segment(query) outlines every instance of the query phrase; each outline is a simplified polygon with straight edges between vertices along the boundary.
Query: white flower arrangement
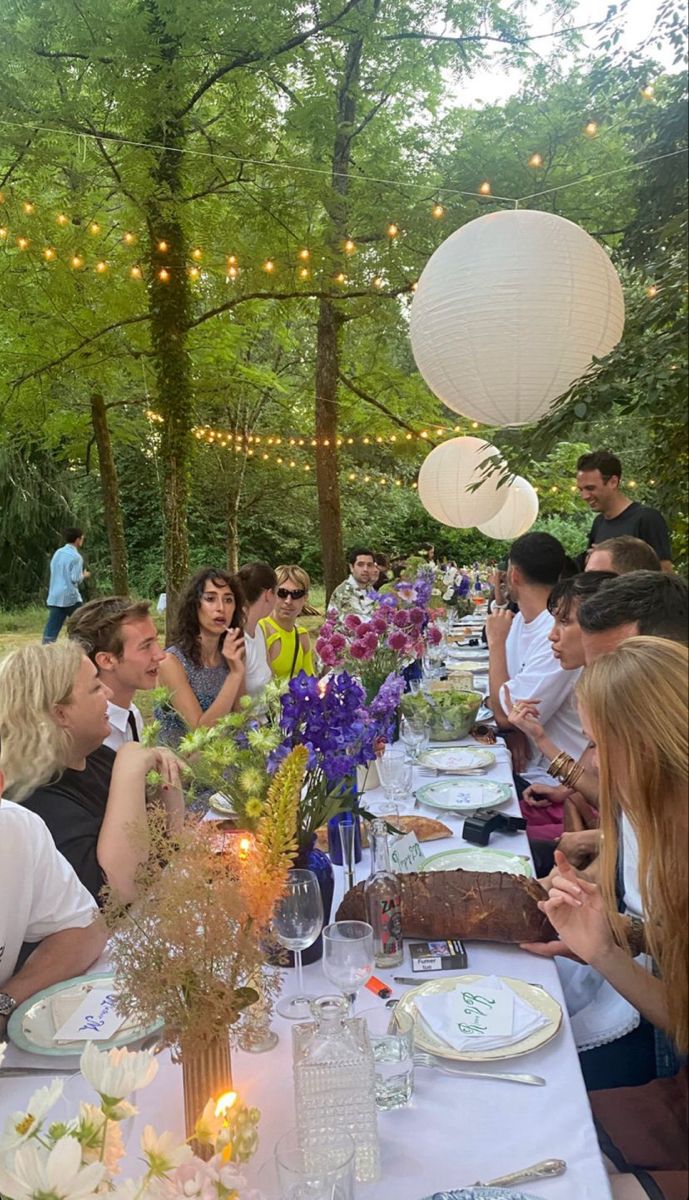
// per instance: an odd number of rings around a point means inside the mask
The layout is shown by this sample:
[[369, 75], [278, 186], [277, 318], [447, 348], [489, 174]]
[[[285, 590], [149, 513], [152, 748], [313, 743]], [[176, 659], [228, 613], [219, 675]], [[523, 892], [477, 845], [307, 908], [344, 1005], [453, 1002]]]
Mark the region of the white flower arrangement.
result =
[[33, 1094], [26, 1110], [10, 1114], [0, 1139], [0, 1195], [8, 1200], [139, 1200], [262, 1200], [261, 1194], [248, 1186], [238, 1164], [247, 1161], [256, 1149], [259, 1112], [237, 1101], [219, 1113], [214, 1100], [209, 1100], [194, 1130], [194, 1140], [213, 1147], [215, 1153], [208, 1162], [194, 1155], [191, 1146], [167, 1132], [158, 1135], [151, 1125], [145, 1126], [139, 1146], [146, 1170], [138, 1179], [116, 1180], [125, 1151], [120, 1125], [138, 1111], [125, 1097], [151, 1083], [159, 1069], [152, 1052], [119, 1050], [100, 1051], [90, 1042], [80, 1058], [80, 1072], [99, 1095], [100, 1105], [82, 1102], [73, 1120], [46, 1122], [46, 1115], [62, 1095], [63, 1083], [57, 1079]]

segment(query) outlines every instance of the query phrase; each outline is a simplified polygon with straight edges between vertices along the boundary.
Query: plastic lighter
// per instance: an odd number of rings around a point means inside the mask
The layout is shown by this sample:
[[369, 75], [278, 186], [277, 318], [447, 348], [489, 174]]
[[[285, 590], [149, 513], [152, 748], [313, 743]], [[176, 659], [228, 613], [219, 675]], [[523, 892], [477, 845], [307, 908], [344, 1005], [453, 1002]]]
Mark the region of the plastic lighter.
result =
[[392, 989], [388, 986], [378, 979], [372, 976], [368, 981], [365, 986], [380, 998], [385, 999], [389, 998], [392, 993]]

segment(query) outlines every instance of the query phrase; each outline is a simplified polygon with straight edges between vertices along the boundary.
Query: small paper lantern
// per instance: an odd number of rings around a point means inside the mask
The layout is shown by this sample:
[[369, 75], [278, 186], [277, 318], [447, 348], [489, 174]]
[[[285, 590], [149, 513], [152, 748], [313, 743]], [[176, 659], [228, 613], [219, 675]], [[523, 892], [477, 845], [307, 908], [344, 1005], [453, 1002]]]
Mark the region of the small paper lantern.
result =
[[[418, 479], [418, 495], [424, 507], [437, 520], [452, 527], [469, 528], [489, 520], [498, 513], [505, 500], [504, 488], [497, 488], [501, 473], [497, 470], [486, 477], [479, 466], [488, 458], [499, 453], [495, 447], [476, 437], [457, 437], [444, 442], [432, 450], [422, 464]], [[481, 483], [475, 491], [468, 490], [473, 484]]]
[[536, 519], [539, 509], [538, 495], [530, 483], [520, 476], [516, 476], [504, 489], [506, 495], [505, 502], [494, 517], [478, 526], [480, 532], [492, 538], [502, 540], [513, 540], [529, 530]]
[[624, 326], [624, 299], [618, 275], [603, 248], [579, 226], [561, 217], [537, 210], [498, 211], [469, 222], [453, 233], [431, 256], [419, 279], [411, 308], [410, 333], [415, 361], [427, 385], [449, 408], [467, 417], [492, 426], [520, 425], [537, 421], [589, 366], [593, 357], [604, 357], [619, 342]]

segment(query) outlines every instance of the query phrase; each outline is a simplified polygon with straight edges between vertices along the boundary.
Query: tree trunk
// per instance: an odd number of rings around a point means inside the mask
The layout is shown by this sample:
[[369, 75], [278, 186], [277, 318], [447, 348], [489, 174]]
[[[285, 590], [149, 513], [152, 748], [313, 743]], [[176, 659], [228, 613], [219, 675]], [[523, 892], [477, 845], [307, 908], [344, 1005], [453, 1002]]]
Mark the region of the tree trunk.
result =
[[[335, 302], [325, 299], [320, 302], [317, 333], [315, 383], [316, 472], [319, 507], [319, 522], [326, 603], [335, 586], [345, 577], [346, 567], [343, 546], [337, 448], [336, 444], [338, 420], [337, 401], [337, 383], [339, 371], [339, 330], [342, 319]], [[357, 106], [357, 96], [364, 35], [358, 33], [347, 46], [342, 79], [337, 96], [336, 130], [333, 149], [331, 190], [326, 200], [330, 228], [326, 238], [326, 267], [332, 280], [340, 260], [343, 243], [347, 235], [349, 172]], [[373, 0], [373, 18], [377, 13], [380, 0]]]
[[95, 392], [90, 395], [91, 417], [99, 459], [99, 471], [105, 524], [110, 554], [113, 592], [126, 596], [129, 590], [127, 556], [122, 513], [117, 475], [108, 425], [104, 398], [102, 394]]
[[152, 28], [160, 41], [160, 91], [168, 85], [167, 104], [160, 106], [145, 140], [165, 148], [156, 154], [151, 167], [152, 189], [146, 210], [149, 239], [148, 282], [151, 338], [157, 387], [157, 401], [163, 420], [161, 428], [161, 455], [163, 470], [164, 562], [168, 612], [189, 572], [187, 515], [192, 442], [193, 387], [188, 348], [188, 327], [190, 304], [186, 242], [179, 214], [182, 194], [181, 167], [185, 133], [182, 123], [172, 116], [178, 99], [175, 93], [176, 65], [180, 45], [166, 27], [166, 10], [161, 11], [156, 0], [146, 0]]
[[238, 520], [239, 494], [228, 496], [226, 528], [226, 547], [227, 569], [232, 573], [236, 573], [239, 568], [239, 543]]

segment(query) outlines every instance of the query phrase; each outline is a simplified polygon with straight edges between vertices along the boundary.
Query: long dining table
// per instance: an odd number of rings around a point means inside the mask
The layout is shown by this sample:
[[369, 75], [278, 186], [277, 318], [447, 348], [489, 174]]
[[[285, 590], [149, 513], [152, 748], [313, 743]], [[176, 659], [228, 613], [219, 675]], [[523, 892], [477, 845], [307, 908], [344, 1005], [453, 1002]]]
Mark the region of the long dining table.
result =
[[[563, 1158], [568, 1166], [562, 1176], [523, 1185], [527, 1195], [548, 1200], [608, 1200], [610, 1194], [555, 963], [511, 945], [467, 942], [468, 972], [516, 978], [541, 985], [564, 1009], [560, 1030], [550, 1042], [524, 1056], [498, 1061], [486, 1069], [524, 1071], [545, 1077], [545, 1086], [538, 1087], [480, 1078], [462, 1077], [460, 1063], [453, 1078], [427, 1068], [416, 1068], [412, 1101], [407, 1107], [378, 1114], [382, 1175], [376, 1184], [357, 1185], [357, 1200], [423, 1200], [435, 1193], [490, 1179], [544, 1159]], [[244, 1101], [261, 1109], [260, 1140], [254, 1170], [269, 1157], [278, 1138], [295, 1123], [292, 1074], [291, 1023], [275, 1015], [272, 1024], [280, 1039], [273, 1050], [259, 1055], [233, 1050], [234, 1086]], [[141, 1172], [137, 1143], [145, 1123], [184, 1136], [181, 1072], [165, 1050], [159, 1056], [160, 1070], [154, 1082], [136, 1098], [141, 1109], [129, 1134], [123, 1174]], [[39, 1076], [3, 1076], [0, 1071], [0, 1121], [25, 1104], [34, 1089], [47, 1081]], [[452, 838], [425, 844], [426, 853], [469, 845], [461, 837], [463, 819], [421, 808], [416, 810], [442, 819], [452, 830]], [[493, 748], [496, 760], [485, 778], [512, 784], [510, 754], [501, 741]], [[524, 834], [493, 834], [490, 847], [528, 856], [528, 843]], [[317, 962], [304, 968], [306, 989], [316, 996], [334, 991]], [[403, 966], [374, 973], [390, 985], [393, 997], [401, 997], [406, 989], [392, 978], [412, 975], [406, 942]], [[4, 1062], [5, 1067], [33, 1066], [47, 1061], [9, 1046]], [[356, 1010], [385, 1003], [364, 987], [357, 998]], [[334, 918], [343, 890], [343, 869], [335, 866]], [[89, 1097], [87, 1085], [79, 1078], [70, 1081], [70, 1095]], [[414, 790], [434, 778], [427, 770], [414, 767]], [[369, 851], [364, 849], [356, 878], [365, 880], [369, 871]], [[295, 988], [295, 971], [284, 971], [285, 993]], [[519, 813], [514, 791], [500, 811]], [[382, 792], [368, 792], [364, 802], [382, 800]], [[413, 796], [399, 810], [412, 812]]]

